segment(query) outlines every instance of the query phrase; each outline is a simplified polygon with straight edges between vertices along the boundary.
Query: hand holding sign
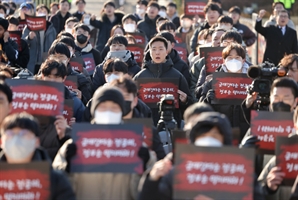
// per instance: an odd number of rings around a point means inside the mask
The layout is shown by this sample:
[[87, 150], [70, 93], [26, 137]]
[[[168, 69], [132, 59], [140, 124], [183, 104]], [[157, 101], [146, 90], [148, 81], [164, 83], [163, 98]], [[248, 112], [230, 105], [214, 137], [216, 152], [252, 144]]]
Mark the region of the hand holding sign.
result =
[[31, 31], [29, 33], [29, 37], [31, 40], [35, 38], [36, 36], [35, 32]]
[[65, 118], [63, 117], [65, 116], [60, 115], [56, 117], [56, 121], [54, 123], [59, 139], [61, 139], [65, 137], [65, 133], [67, 128], [67, 122]]
[[177, 91], [179, 95], [179, 99], [182, 100], [180, 101], [184, 103], [187, 102], [187, 94], [180, 90]]
[[172, 168], [172, 162], [171, 162], [173, 155], [173, 153], [169, 153], [165, 158], [155, 163], [150, 173], [150, 174], [149, 178], [154, 181], [156, 181], [160, 178], [166, 175]]
[[9, 32], [7, 31], [5, 32], [4, 33], [3, 39], [5, 43], [8, 42], [9, 34]]
[[285, 175], [285, 173], [281, 171], [281, 168], [279, 167], [276, 167], [272, 168], [268, 175], [266, 179], [266, 181], [268, 188], [272, 190], [272, 191], [276, 191], [283, 180], [283, 178]]

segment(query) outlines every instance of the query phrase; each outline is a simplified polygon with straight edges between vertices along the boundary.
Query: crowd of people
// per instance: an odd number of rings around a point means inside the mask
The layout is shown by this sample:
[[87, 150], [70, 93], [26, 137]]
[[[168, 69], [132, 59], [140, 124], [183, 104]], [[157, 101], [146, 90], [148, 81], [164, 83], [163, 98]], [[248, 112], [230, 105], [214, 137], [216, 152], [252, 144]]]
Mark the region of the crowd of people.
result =
[[[52, 199], [90, 199], [157, 200], [174, 199], [173, 176], [175, 166], [172, 153], [166, 152], [157, 127], [161, 114], [158, 107], [151, 107], [142, 101], [139, 95], [138, 81], [144, 79], [158, 80], [163, 79], [174, 79], [177, 87], [176, 101], [178, 106], [173, 111], [173, 117], [177, 124], [177, 129], [184, 130], [189, 140], [189, 145], [213, 147], [232, 146], [232, 128], [237, 128], [241, 131], [237, 140], [240, 148], [251, 148], [258, 149], [258, 137], [251, 133], [250, 121], [251, 111], [257, 109], [258, 92], [249, 93], [241, 105], [221, 104], [213, 104], [215, 97], [215, 89], [212, 84], [213, 75], [207, 73], [206, 58], [200, 54], [200, 47], [223, 47], [222, 54], [223, 63], [214, 72], [241, 74], [247, 74], [252, 63], [246, 49], [256, 43], [257, 37], [253, 30], [240, 22], [241, 10], [238, 6], [231, 7], [227, 12], [223, 12], [220, 0], [209, 0], [204, 8], [204, 17], [197, 15], [177, 14], [177, 4], [171, 2], [166, 6], [159, 5], [158, 1], [137, 0], [135, 13], [124, 13], [118, 10], [114, 2], [108, 1], [103, 4], [100, 18], [85, 10], [86, 0], [76, 0], [77, 12], [70, 14], [71, 3], [67, 0], [51, 3], [49, 8], [43, 4], [22, 3], [19, 7], [13, 2], [0, 4], [0, 50], [1, 54], [0, 75], [0, 125], [1, 140], [0, 163], [21, 164], [37, 161], [47, 161], [51, 165], [50, 194]], [[77, 155], [78, 148], [74, 142], [72, 133], [74, 124], [82, 123], [116, 125], [133, 118], [149, 118], [152, 122], [152, 149], [143, 144], [137, 155], [143, 161], [144, 174], [106, 173], [71, 173], [71, 160]], [[298, 137], [298, 48], [296, 28], [282, 2], [276, 1], [272, 4], [272, 14], [267, 22], [261, 22], [267, 12], [260, 9], [255, 25], [255, 31], [265, 38], [266, 44], [263, 61], [268, 61], [286, 71], [286, 77], [276, 78], [268, 90], [269, 103], [266, 110], [270, 112], [284, 112], [293, 113], [295, 131], [290, 133], [288, 137]], [[34, 116], [27, 112], [13, 113], [13, 90], [6, 81], [10, 79], [22, 79], [25, 72], [29, 74], [25, 78], [56, 82], [64, 84], [68, 76], [76, 77], [78, 87], [74, 89], [64, 87], [64, 100], [73, 100], [73, 115], [69, 124], [63, 115], [53, 116], [55, 120], [42, 116]], [[276, 199], [285, 200], [298, 200], [298, 176], [292, 187], [283, 185], [284, 172], [276, 164], [274, 155], [256, 154], [252, 196], [254, 200]], [[130, 44], [137, 44], [134, 34], [143, 34], [145, 39], [142, 63], [137, 62], [133, 51], [129, 50]], [[23, 23], [27, 16], [46, 17], [45, 30], [33, 31]], [[82, 62], [83, 69], [80, 71], [72, 67], [71, 60], [83, 58], [90, 56], [95, 70], [89, 71], [87, 62]], [[175, 48], [177, 44], [177, 35], [181, 36], [188, 58], [184, 60]], [[20, 30], [22, 34], [19, 41], [13, 40], [9, 34]], [[232, 195], [220, 199], [233, 199]], [[201, 199], [213, 199], [207, 197]]]

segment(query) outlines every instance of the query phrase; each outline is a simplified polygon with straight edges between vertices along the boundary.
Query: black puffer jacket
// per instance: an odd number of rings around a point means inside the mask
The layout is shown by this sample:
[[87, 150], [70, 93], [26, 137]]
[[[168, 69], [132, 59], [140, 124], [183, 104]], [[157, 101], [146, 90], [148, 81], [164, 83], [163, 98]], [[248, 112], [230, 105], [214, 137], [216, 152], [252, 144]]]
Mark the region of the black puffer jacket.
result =
[[238, 23], [233, 25], [242, 36], [243, 41], [245, 42], [246, 46], [250, 46], [254, 44], [257, 38], [256, 36], [246, 25], [242, 24], [238, 21]]
[[151, 38], [157, 33], [156, 26], [156, 20], [161, 16], [157, 15], [155, 19], [151, 20], [148, 16], [147, 14], [146, 14], [144, 19], [140, 21], [139, 22], [137, 28], [144, 33], [145, 33], [148, 40], [149, 42]]
[[174, 65], [173, 67], [179, 71], [185, 78], [189, 86], [190, 82], [190, 76], [189, 67], [181, 58], [177, 51], [178, 50], [172, 49], [171, 53], [169, 55], [170, 59], [171, 58]]
[[51, 16], [50, 20], [49, 20], [53, 25], [56, 30], [57, 35], [58, 34], [63, 30], [64, 30], [65, 23], [68, 18], [72, 16], [68, 11], [67, 13], [64, 17], [62, 16], [60, 11], [58, 11], [55, 15]]
[[94, 27], [99, 29], [97, 41], [96, 45], [96, 49], [101, 52], [108, 40], [110, 36], [110, 32], [113, 27], [114, 26], [122, 23], [122, 19], [124, 15], [123, 13], [115, 12], [115, 19], [112, 23], [109, 19], [106, 14], [103, 15], [101, 19], [102, 20], [90, 20], [90, 25], [94, 26]]
[[[50, 199], [53, 200], [65, 200], [63, 199], [71, 200], [75, 200], [76, 198], [73, 190], [67, 178], [62, 172], [55, 170], [51, 169], [50, 172]], [[33, 161], [48, 161], [50, 166], [51, 165], [51, 161], [48, 155], [44, 149], [42, 148], [37, 148], [34, 153], [32, 160]], [[7, 162], [3, 151], [1, 152], [0, 153], [0, 162]]]
[[[181, 102], [179, 98], [179, 109], [175, 109], [174, 113], [174, 117], [177, 122], [179, 128], [181, 123], [183, 113], [186, 108], [193, 103], [192, 97], [186, 80], [182, 74], [173, 67], [173, 63], [171, 59], [167, 56], [167, 61], [164, 63], [159, 64], [155, 64], [150, 60], [146, 60], [143, 64], [143, 68], [134, 78], [136, 81], [141, 78], [178, 78], [179, 82], [177, 83], [178, 87], [178, 89], [182, 91], [187, 94], [187, 102], [185, 103]], [[155, 109], [151, 109], [153, 117], [154, 125], [157, 125], [157, 123], [160, 118], [160, 116], [157, 108], [153, 108]], [[150, 56], [148, 56], [149, 52], [146, 53], [146, 58], [150, 58]]]

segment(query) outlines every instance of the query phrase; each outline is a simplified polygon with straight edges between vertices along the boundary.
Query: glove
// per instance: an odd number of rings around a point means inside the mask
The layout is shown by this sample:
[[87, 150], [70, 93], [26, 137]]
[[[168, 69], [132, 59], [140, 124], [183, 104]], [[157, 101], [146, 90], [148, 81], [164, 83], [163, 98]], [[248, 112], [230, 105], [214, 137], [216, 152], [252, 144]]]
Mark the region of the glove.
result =
[[143, 170], [146, 171], [146, 165], [150, 158], [149, 149], [145, 147], [142, 146], [142, 148], [141, 146], [138, 152], [138, 156], [140, 157], [143, 162]]
[[67, 163], [67, 165], [65, 170], [68, 174], [70, 172], [71, 160], [71, 158], [75, 156], [77, 152], [77, 147], [75, 143], [71, 143], [67, 145], [66, 149], [65, 156]]
[[257, 148], [260, 146], [257, 144], [259, 141], [258, 137], [254, 135], [251, 135], [247, 137], [244, 137], [239, 146], [239, 148]]
[[213, 99], [214, 101], [215, 97], [215, 91], [212, 89], [210, 89], [207, 93], [206, 97], [206, 101], [209, 103], [211, 103]]

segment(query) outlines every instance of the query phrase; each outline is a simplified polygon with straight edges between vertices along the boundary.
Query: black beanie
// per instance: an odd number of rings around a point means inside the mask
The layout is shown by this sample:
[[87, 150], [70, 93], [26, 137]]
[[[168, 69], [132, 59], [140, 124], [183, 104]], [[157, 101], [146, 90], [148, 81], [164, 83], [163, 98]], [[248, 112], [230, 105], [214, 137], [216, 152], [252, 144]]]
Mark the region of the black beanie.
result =
[[125, 101], [123, 96], [119, 89], [113, 86], [105, 86], [98, 88], [95, 92], [92, 99], [91, 108], [91, 114], [94, 118], [95, 111], [98, 105], [103, 102], [108, 101], [112, 101], [120, 106], [120, 107], [122, 111], [122, 115], [124, 112], [124, 107]]
[[8, 20], [1, 18], [0, 19], [0, 26], [2, 26], [5, 30], [5, 32], [8, 28], [9, 24]]

